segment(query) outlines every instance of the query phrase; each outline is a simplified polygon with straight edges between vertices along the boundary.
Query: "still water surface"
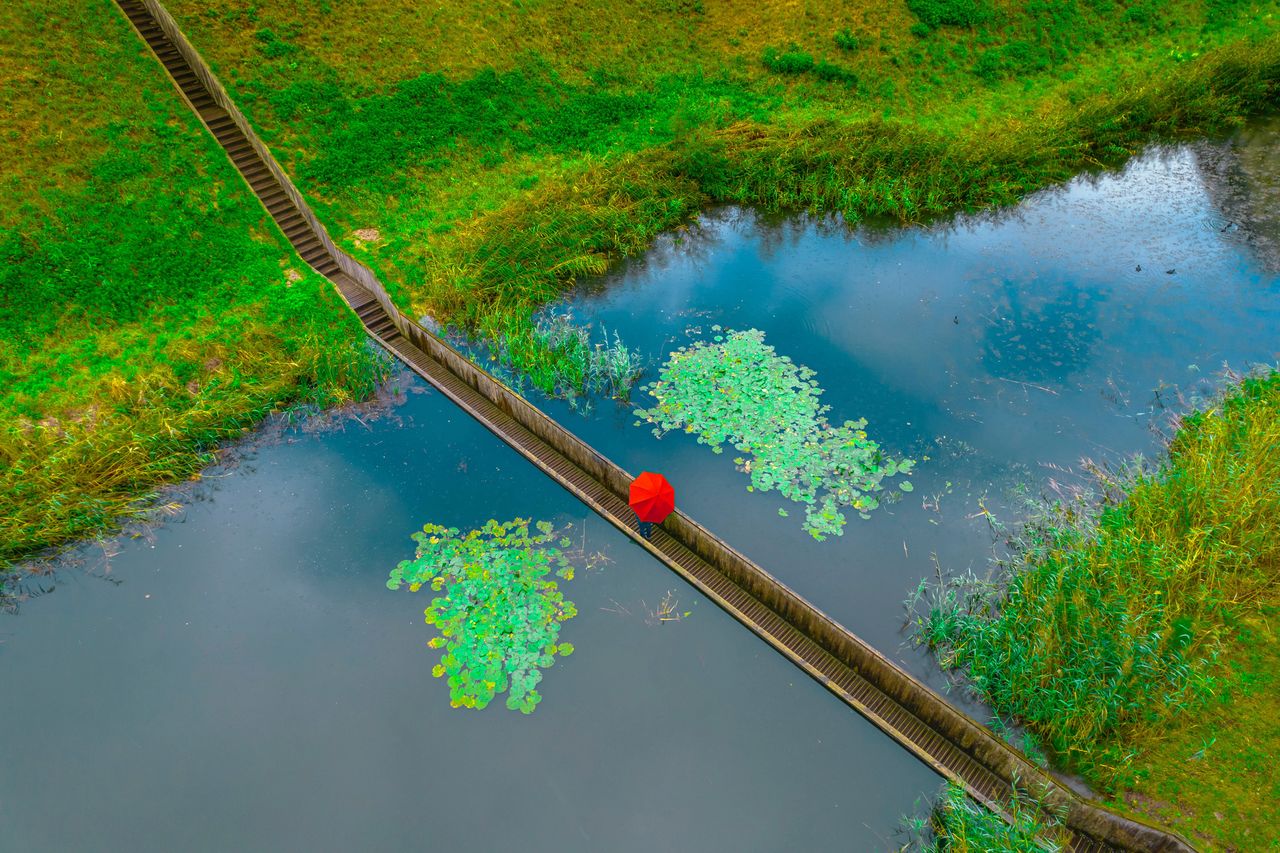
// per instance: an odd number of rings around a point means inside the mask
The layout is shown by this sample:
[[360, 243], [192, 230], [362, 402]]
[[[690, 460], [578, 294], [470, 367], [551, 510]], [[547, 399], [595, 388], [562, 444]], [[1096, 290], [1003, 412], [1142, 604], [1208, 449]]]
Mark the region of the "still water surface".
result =
[[[924, 652], [903, 644], [904, 599], [920, 579], [941, 570], [988, 572], [993, 536], [984, 509], [1007, 521], [1022, 504], [1014, 490], [1045, 491], [1050, 481], [1078, 483], [1081, 458], [1112, 462], [1158, 449], [1171, 414], [1214, 388], [1225, 364], [1238, 370], [1280, 359], [1280, 120], [1254, 122], [1231, 143], [1201, 143], [1149, 151], [1120, 174], [1084, 177], [998, 215], [956, 218], [930, 227], [849, 229], [836, 221], [799, 217], [771, 220], [733, 208], [709, 215], [690, 233], [666, 238], [654, 252], [580, 288], [569, 304], [575, 316], [614, 332], [645, 354], [658, 353], [644, 381], [652, 381], [666, 352], [712, 335], [710, 326], [761, 329], [778, 352], [815, 370], [832, 423], [866, 417], [868, 434], [891, 454], [923, 460], [911, 477], [915, 491], [863, 521], [852, 512], [842, 537], [816, 543], [801, 528], [802, 510], [775, 493], [746, 493], [749, 476], [734, 469], [734, 450], [715, 456], [691, 434], [675, 433], [657, 439], [622, 407], [598, 406], [585, 417], [554, 401], [542, 402], [558, 419], [629, 471], [660, 470], [673, 481], [681, 507], [837, 619], [938, 687], [946, 685]], [[636, 404], [651, 407], [652, 397], [638, 393]]]
[[[585, 549], [609, 558], [564, 588], [581, 612], [561, 633], [578, 651], [547, 672], [537, 713], [450, 710], [421, 616], [427, 596], [385, 590], [386, 572], [413, 550], [408, 535], [426, 520], [464, 528], [518, 515], [574, 523], [581, 537], [584, 507], [438, 395], [407, 379], [412, 392], [391, 416], [331, 433], [296, 433], [209, 479], [178, 519], [103, 562], [101, 549], [84, 549], [87, 570], [62, 571], [55, 589], [0, 622], [0, 850], [50, 850], [888, 850], [900, 816], [939, 784], [931, 772], [597, 518], [585, 520]], [[1149, 154], [1120, 174], [1037, 195], [1007, 215], [914, 229], [855, 229], [803, 218], [771, 222], [732, 209], [707, 217], [701, 229], [581, 289], [574, 306], [656, 360], [696, 326], [760, 327], [779, 351], [817, 370], [834, 421], [867, 416], [871, 435], [891, 451], [931, 457], [917, 469], [915, 493], [823, 544], [810, 541], [776, 495], [745, 493], [746, 476], [684, 434], [658, 440], [609, 403], [584, 417], [557, 403], [551, 412], [629, 470], [660, 469], [675, 482], [681, 506], [826, 610], [936, 685], [928, 660], [903, 642], [901, 599], [932, 568], [984, 570], [992, 542], [980, 508], [1004, 514], [1017, 483], [1038, 488], [1086, 455], [1109, 460], [1158, 446], [1149, 426], [1220, 368], [1277, 359], [1279, 125], [1259, 122], [1232, 144], [1202, 143]], [[669, 591], [689, 618], [659, 625], [647, 615]]]

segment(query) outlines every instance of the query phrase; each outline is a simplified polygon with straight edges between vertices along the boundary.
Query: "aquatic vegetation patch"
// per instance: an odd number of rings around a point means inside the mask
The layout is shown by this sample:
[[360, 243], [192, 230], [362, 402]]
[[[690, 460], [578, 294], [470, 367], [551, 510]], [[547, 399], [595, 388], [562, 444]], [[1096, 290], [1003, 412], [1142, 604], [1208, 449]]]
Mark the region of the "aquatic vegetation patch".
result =
[[1001, 851], [1005, 853], [1052, 853], [1067, 849], [1069, 835], [1058, 817], [1047, 813], [1034, 802], [1023, 798], [1014, 799], [1009, 803], [1007, 820], [969, 797], [961, 786], [950, 781], [926, 816], [904, 818], [903, 825], [911, 841], [901, 849], [924, 853], [943, 853], [947, 851]]
[[[806, 504], [804, 529], [820, 542], [828, 535], [841, 535], [846, 519], [841, 509], [852, 508], [864, 519], [881, 503], [874, 493], [881, 491], [884, 478], [911, 472], [913, 460], [891, 458], [865, 433], [866, 419], [831, 426], [826, 417], [830, 407], [818, 404], [821, 390], [811, 370], [778, 353], [764, 341], [764, 332], [755, 330], [728, 331], [672, 353], [656, 381], [642, 388], [657, 401], [651, 409], [636, 408], [636, 416], [654, 425], [656, 437], [675, 429], [698, 434], [698, 442], [711, 446], [714, 453], [722, 453], [726, 441], [751, 458], [737, 457], [734, 462], [751, 475], [750, 491], [778, 490], [785, 498]], [[898, 483], [902, 491], [912, 491], [909, 480]]]
[[554, 313], [531, 320], [519, 314], [498, 315], [490, 319], [486, 329], [489, 356], [510, 374], [509, 378], [520, 385], [526, 377], [535, 388], [549, 396], [570, 399], [577, 397], [598, 394], [624, 401], [629, 400], [632, 387], [643, 371], [641, 354], [627, 347], [615, 329], [611, 337], [608, 330], [601, 325], [601, 340], [594, 340], [591, 328], [577, 323], [570, 313]]
[[[390, 574], [387, 587], [394, 590], [406, 585], [412, 593], [426, 586], [439, 593], [425, 611], [426, 622], [441, 631], [428, 645], [446, 650], [431, 674], [448, 679], [451, 706], [484, 709], [497, 695], [507, 691], [506, 707], [530, 714], [542, 699], [535, 686], [542, 680], [541, 670], [551, 666], [556, 656], [567, 656], [574, 651], [572, 644], [558, 642], [561, 623], [576, 615], [575, 604], [564, 599], [551, 575], [572, 581], [574, 570], [559, 548], [551, 544], [556, 537], [550, 522], [537, 522], [535, 534], [530, 533], [528, 518], [503, 522], [491, 521], [460, 536], [460, 530], [427, 523], [413, 538], [417, 544], [415, 559], [401, 562]], [[560, 548], [569, 546], [568, 539], [559, 539]]]

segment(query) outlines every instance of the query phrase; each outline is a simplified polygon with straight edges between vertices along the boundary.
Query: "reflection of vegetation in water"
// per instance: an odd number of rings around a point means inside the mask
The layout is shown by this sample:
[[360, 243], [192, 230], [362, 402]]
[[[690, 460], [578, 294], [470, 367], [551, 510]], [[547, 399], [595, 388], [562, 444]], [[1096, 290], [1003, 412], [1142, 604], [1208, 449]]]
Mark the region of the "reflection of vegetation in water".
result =
[[904, 818], [904, 827], [912, 839], [904, 848], [921, 853], [941, 853], [945, 851], [1006, 851], [1010, 853], [1041, 853], [1066, 849], [1067, 834], [1058, 818], [1047, 814], [1034, 803], [1023, 799], [1015, 799], [1010, 803], [1008, 820], [971, 799], [960, 785], [949, 782], [943, 794], [933, 805], [927, 817]]
[[[753, 330], [716, 334], [711, 342], [701, 342], [675, 351], [661, 370], [660, 380], [643, 387], [657, 402], [653, 409], [636, 409], [636, 415], [657, 426], [655, 436], [676, 428], [698, 435], [698, 440], [720, 454], [726, 441], [753, 458], [734, 461], [752, 476], [748, 491], [777, 489], [784, 497], [806, 504], [804, 528], [820, 542], [827, 535], [841, 535], [845, 519], [842, 508], [851, 507], [865, 519], [880, 503], [872, 493], [882, 490], [881, 480], [897, 473], [909, 473], [914, 461], [889, 459], [865, 433], [866, 420], [848, 421], [836, 428], [824, 417], [830, 407], [818, 405], [820, 389], [811, 370], [775, 353], [774, 348], [764, 343], [764, 332]], [[911, 492], [912, 485], [904, 479], [899, 488]]]
[[1200, 172], [1207, 196], [1220, 214], [1202, 224], [1226, 241], [1245, 245], [1266, 271], [1272, 273], [1280, 272], [1280, 136], [1280, 116], [1253, 122], [1235, 135], [1227, 145], [1202, 142], [1194, 145], [1196, 169]]
[[630, 397], [632, 387], [644, 370], [640, 353], [627, 347], [617, 333], [600, 326], [600, 339], [594, 341], [590, 323], [580, 326], [570, 312], [551, 313], [536, 317], [527, 311], [488, 318], [476, 335], [470, 335], [455, 327], [449, 327], [451, 342], [478, 364], [483, 364], [494, 376], [520, 394], [525, 394], [530, 386], [549, 397], [569, 400], [570, 407], [586, 412], [592, 409], [592, 395], [599, 394], [626, 402]]
[[1043, 289], [1025, 287], [1025, 282], [1004, 280], [993, 297], [995, 311], [999, 315], [983, 332], [983, 365], [992, 375], [1018, 381], [1052, 384], [1063, 381], [1086, 366], [1094, 342], [1098, 336], [1096, 324], [1098, 294], [1067, 286], [1049, 299], [1036, 294]]
[[435, 597], [425, 612], [427, 624], [437, 625], [442, 635], [431, 640], [430, 647], [447, 649], [432, 674], [448, 678], [452, 706], [484, 709], [497, 694], [508, 691], [507, 708], [530, 714], [542, 698], [535, 688], [542, 678], [540, 670], [551, 666], [556, 655], [567, 656], [574, 650], [570, 643], [557, 643], [561, 623], [577, 615], [574, 604], [564, 599], [550, 573], [571, 581], [574, 571], [559, 549], [549, 544], [554, 536], [549, 522], [538, 522], [536, 535], [530, 535], [528, 518], [502, 523], [491, 520], [482, 528], [459, 536], [458, 529], [429, 524], [413, 536], [418, 545], [415, 559], [401, 562], [390, 574], [387, 587], [394, 590], [406, 584], [413, 593], [425, 585], [445, 594]]
[[1040, 508], [1013, 539], [1005, 577], [993, 583], [971, 577], [933, 589], [917, 622], [918, 636], [938, 651], [945, 666], [964, 669], [996, 712], [1017, 717], [1052, 750], [1103, 787], [1131, 784], [1135, 744], [1157, 742], [1172, 716], [1221, 693], [1234, 678], [1217, 663], [1223, 654], [1241, 656], [1235, 624], [1276, 600], [1280, 588], [1274, 568], [1280, 560], [1280, 458], [1280, 373], [1245, 380], [1220, 402], [1184, 419], [1160, 466], [1135, 465], [1120, 476], [1096, 470], [1102, 498], [1080, 496]]

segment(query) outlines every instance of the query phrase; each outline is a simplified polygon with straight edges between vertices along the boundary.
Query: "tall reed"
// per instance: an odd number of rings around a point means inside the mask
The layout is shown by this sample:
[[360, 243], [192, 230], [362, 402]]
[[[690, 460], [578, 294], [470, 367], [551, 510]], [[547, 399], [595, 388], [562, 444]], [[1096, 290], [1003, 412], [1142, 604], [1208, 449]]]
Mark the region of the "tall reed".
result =
[[1242, 379], [1214, 403], [1182, 420], [1164, 458], [1154, 463], [1136, 460], [1118, 471], [1096, 470], [1096, 490], [1068, 499], [1034, 503], [1030, 516], [1011, 533], [995, 579], [986, 580], [970, 575], [936, 584], [922, 583], [917, 592], [917, 637], [936, 651], [945, 667], [964, 670], [977, 690], [999, 712], [1021, 719], [1052, 751], [1105, 784], [1123, 779], [1125, 756], [1104, 746], [1121, 727], [1155, 724], [1218, 693], [1223, 675], [1216, 664], [1232, 620], [1280, 592], [1280, 433], [1280, 374], [1275, 371]]

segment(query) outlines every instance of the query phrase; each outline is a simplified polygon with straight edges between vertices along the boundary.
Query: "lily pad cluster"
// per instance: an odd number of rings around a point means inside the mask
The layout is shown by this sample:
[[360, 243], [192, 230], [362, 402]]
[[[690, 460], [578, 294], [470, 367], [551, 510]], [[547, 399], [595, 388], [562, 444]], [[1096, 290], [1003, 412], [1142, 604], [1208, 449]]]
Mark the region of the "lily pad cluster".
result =
[[[752, 477], [748, 491], [778, 490], [785, 498], [805, 504], [804, 529], [820, 542], [828, 535], [842, 535], [846, 509], [852, 509], [865, 519], [881, 503], [876, 496], [885, 478], [911, 472], [913, 460], [891, 458], [865, 433], [866, 419], [831, 425], [825, 416], [831, 407], [819, 404], [820, 387], [810, 369], [776, 353], [760, 330], [730, 331], [712, 325], [713, 338], [673, 351], [657, 379], [642, 388], [657, 402], [652, 408], [636, 408], [636, 416], [655, 425], [655, 437], [677, 429], [699, 435], [697, 440], [721, 454], [726, 441], [745, 455], [734, 462]], [[905, 479], [898, 488], [909, 493], [913, 486]]]
[[[448, 679], [452, 707], [484, 708], [499, 694], [507, 691], [506, 707], [530, 714], [542, 698], [535, 688], [556, 656], [567, 656], [573, 652], [572, 644], [558, 642], [561, 623], [576, 615], [576, 605], [564, 599], [551, 575], [572, 581], [574, 570], [559, 548], [551, 544], [555, 537], [550, 522], [537, 522], [535, 535], [530, 533], [528, 518], [501, 523], [491, 519], [480, 529], [461, 534], [460, 530], [427, 523], [413, 538], [418, 543], [415, 559], [403, 561], [390, 573], [387, 587], [394, 590], [406, 584], [412, 593], [428, 585], [437, 595], [425, 612], [426, 622], [437, 627], [441, 635], [430, 639], [429, 646], [446, 650], [431, 674]], [[561, 538], [560, 547], [568, 547], [569, 541]]]

